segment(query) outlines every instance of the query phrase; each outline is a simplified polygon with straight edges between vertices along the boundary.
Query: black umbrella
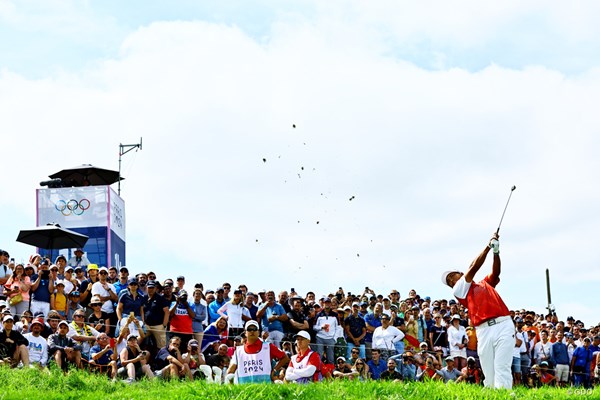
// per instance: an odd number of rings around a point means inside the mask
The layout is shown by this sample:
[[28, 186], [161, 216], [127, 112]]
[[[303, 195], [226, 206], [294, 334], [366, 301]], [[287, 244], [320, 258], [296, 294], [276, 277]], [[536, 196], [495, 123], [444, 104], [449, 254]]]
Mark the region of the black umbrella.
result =
[[37, 227], [33, 229], [25, 230], [20, 231], [16, 240], [19, 242], [45, 249], [55, 249], [78, 248], [82, 248], [86, 243], [88, 239], [88, 236], [63, 228], [61, 228], [59, 224], [48, 224], [48, 225]]
[[90, 164], [84, 164], [77, 167], [62, 170], [49, 176], [52, 179], [60, 178], [62, 181], [62, 186], [66, 187], [75, 186], [75, 187], [92, 185], [91, 186], [109, 185], [124, 179], [123, 177], [119, 178], [119, 173], [120, 172], [96, 167]]

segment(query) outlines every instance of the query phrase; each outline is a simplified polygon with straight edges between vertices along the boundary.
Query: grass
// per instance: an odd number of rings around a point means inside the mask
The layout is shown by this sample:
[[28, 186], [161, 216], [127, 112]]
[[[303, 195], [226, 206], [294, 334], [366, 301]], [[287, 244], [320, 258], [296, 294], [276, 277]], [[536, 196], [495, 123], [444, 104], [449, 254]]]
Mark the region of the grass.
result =
[[78, 399], [143, 399], [147, 400], [204, 398], [209, 399], [308, 399], [312, 400], [323, 399], [425, 399], [429, 400], [446, 399], [547, 399], [573, 397], [600, 398], [599, 392], [577, 394], [565, 389], [548, 388], [534, 389], [516, 388], [512, 391], [502, 390], [490, 390], [471, 385], [435, 382], [424, 383], [361, 382], [347, 381], [325, 382], [319, 384], [301, 385], [209, 385], [200, 381], [191, 382], [179, 381], [164, 382], [159, 380], [138, 382], [130, 385], [120, 382], [113, 383], [105, 377], [81, 371], [72, 371], [66, 375], [56, 369], [46, 372], [35, 370], [11, 370], [0, 367], [0, 399]]

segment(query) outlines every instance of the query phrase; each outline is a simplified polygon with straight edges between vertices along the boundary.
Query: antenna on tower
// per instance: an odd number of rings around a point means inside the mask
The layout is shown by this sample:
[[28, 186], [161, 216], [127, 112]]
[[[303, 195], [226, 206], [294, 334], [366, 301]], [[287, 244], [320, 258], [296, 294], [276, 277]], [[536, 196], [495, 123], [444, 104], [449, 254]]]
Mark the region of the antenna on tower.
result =
[[140, 140], [138, 144], [127, 144], [125, 145], [120, 143], [119, 146], [119, 171], [118, 190], [118, 194], [120, 197], [121, 190], [120, 186], [121, 178], [121, 166], [122, 156], [134, 149], [137, 151], [142, 149], [142, 137], [140, 137]]

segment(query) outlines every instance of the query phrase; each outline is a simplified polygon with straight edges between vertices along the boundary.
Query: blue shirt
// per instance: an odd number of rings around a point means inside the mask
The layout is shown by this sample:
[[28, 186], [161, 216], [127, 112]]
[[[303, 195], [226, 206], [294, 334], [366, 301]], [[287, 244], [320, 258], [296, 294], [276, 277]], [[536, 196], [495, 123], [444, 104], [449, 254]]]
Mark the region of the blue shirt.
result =
[[206, 319], [207, 313], [207, 307], [201, 303], [197, 303], [189, 302], [190, 308], [194, 311], [195, 315], [192, 321], [192, 328], [195, 333], [199, 333], [204, 331], [204, 326], [203, 328], [202, 322]]
[[216, 299], [208, 305], [208, 323], [210, 324], [216, 321], [221, 315], [217, 312], [221, 306], [222, 306], [226, 303], [224, 299], [220, 304]]
[[373, 360], [368, 360], [367, 364], [369, 368], [369, 372], [374, 380], [376, 380], [380, 379], [380, 374], [386, 370], [387, 370], [387, 363], [380, 359], [378, 364], [374, 364]]
[[[381, 320], [380, 317], [376, 317], [374, 313], [369, 313], [365, 318], [365, 322], [371, 326], [371, 327], [376, 328], [382, 326]], [[373, 334], [367, 330], [366, 336], [365, 337], [365, 341], [368, 342], [372, 342], [372, 336]]]
[[[103, 366], [107, 365], [112, 361], [111, 357], [113, 353], [113, 349], [110, 349], [99, 358], [95, 361], [97, 365], [101, 365]], [[101, 349], [99, 345], [96, 344], [91, 348], [90, 353], [90, 358], [95, 354], [99, 353], [104, 349]]]
[[283, 332], [283, 326], [280, 320], [275, 320], [269, 323], [268, 318], [274, 315], [286, 315], [285, 309], [278, 303], [275, 303], [273, 307], [265, 306], [265, 312], [262, 319], [262, 324], [263, 328], [267, 328], [269, 332], [276, 331]]
[[564, 343], [557, 341], [552, 346], [552, 351], [553, 359], [555, 364], [569, 365], [569, 360], [567, 347]]
[[592, 349], [587, 349], [583, 346], [578, 346], [575, 350], [573, 354], [573, 358], [577, 357], [575, 362], [573, 366], [582, 367], [586, 367], [588, 370], [593, 357]]
[[127, 288], [119, 297], [118, 303], [123, 303], [122, 314], [124, 316], [133, 312], [136, 317], [141, 317], [141, 308], [145, 302], [145, 298], [138, 293], [135, 299], [133, 297]]
[[[51, 295], [49, 291], [49, 278], [41, 279], [37, 288], [35, 291], [32, 291], [32, 300], [43, 302], [50, 303], [50, 297]], [[33, 274], [30, 278], [31, 282], [35, 282], [39, 276], [37, 274]]]

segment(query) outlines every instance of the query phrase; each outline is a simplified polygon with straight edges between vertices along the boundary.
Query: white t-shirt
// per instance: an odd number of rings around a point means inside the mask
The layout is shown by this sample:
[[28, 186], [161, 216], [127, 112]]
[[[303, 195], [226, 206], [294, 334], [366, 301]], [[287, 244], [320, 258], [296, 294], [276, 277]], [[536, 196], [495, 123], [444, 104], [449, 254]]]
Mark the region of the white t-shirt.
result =
[[35, 337], [32, 333], [28, 333], [23, 336], [29, 341], [28, 351], [29, 349], [29, 363], [38, 363], [43, 366], [47, 365], [48, 357], [48, 345], [46, 340], [41, 336]]
[[[103, 287], [101, 282], [99, 281], [92, 285], [92, 296], [97, 295], [103, 297], [110, 297], [110, 292]], [[109, 299], [104, 302], [101, 308], [101, 310], [109, 314], [114, 312], [113, 302]], [[110, 284], [111, 283], [106, 283], [113, 293], [116, 293], [114, 285]]]
[[453, 289], [453, 293], [456, 298], [461, 299], [466, 299], [468, 293], [471, 285], [471, 282], [466, 282], [464, 274], [456, 283]]

